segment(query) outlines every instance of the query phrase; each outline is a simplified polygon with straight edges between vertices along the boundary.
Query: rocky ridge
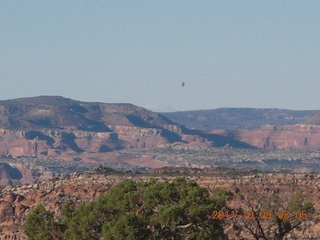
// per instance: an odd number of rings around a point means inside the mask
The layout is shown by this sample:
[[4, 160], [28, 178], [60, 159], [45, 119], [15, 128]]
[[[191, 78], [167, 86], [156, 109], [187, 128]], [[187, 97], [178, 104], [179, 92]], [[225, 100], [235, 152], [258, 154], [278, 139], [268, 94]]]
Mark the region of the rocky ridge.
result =
[[[34, 184], [29, 184], [15, 187], [7, 186], [1, 190], [0, 199], [0, 239], [25, 239], [22, 229], [22, 225], [25, 219], [26, 214], [38, 204], [43, 203], [47, 209], [59, 214], [62, 205], [70, 198], [79, 204], [79, 203], [95, 199], [100, 195], [108, 191], [109, 188], [116, 183], [126, 178], [132, 178], [136, 180], [147, 180], [151, 178], [155, 178], [161, 180], [169, 180], [177, 176], [183, 176], [189, 179], [195, 180], [198, 184], [211, 190], [218, 187], [230, 190], [235, 193], [241, 193], [246, 194], [254, 192], [261, 194], [276, 194], [280, 195], [283, 201], [287, 201], [288, 197], [293, 193], [298, 192], [302, 192], [308, 196], [308, 200], [314, 204], [316, 211], [313, 218], [307, 223], [311, 226], [304, 234], [311, 237], [319, 236], [320, 232], [320, 174], [296, 174], [270, 173], [270, 174], [243, 172], [237, 175], [236, 172], [225, 169], [218, 169], [194, 170], [190, 172], [190, 170], [167, 168], [147, 174], [117, 173], [111, 173], [104, 168], [99, 168], [82, 174], [76, 173], [62, 179], [55, 179], [51, 181], [44, 181]], [[228, 205], [233, 206], [238, 203], [230, 201]], [[166, 174], [158, 173], [165, 171]]]

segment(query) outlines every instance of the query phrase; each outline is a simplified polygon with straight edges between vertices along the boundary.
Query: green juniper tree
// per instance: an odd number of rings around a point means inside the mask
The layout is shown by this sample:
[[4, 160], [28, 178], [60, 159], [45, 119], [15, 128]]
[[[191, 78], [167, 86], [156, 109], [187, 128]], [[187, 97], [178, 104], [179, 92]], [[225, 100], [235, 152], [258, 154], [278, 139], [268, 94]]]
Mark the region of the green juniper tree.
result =
[[[61, 238], [69, 240], [116, 239], [196, 239], [202, 240], [209, 239], [227, 239], [224, 233], [220, 220], [216, 219], [211, 219], [212, 211], [217, 210], [218, 211], [224, 207], [227, 197], [231, 195], [224, 190], [217, 191], [212, 195], [205, 189], [200, 187], [195, 181], [188, 181], [183, 178], [176, 178], [172, 182], [151, 180], [146, 182], [140, 181], [137, 182], [129, 179], [123, 181], [113, 187], [104, 195], [100, 196], [98, 200], [82, 204], [76, 208], [74, 203], [70, 201], [63, 207], [61, 221], [58, 223], [54, 223], [52, 214], [43, 224], [48, 226], [47, 231], [55, 230], [55, 226], [59, 226]], [[30, 214], [25, 224], [25, 230], [29, 229], [36, 226], [39, 218], [39, 209]], [[32, 238], [26, 233], [30, 239], [41, 239], [39, 238]]]
[[60, 231], [59, 224], [54, 222], [54, 214], [51, 212], [46, 210], [44, 206], [40, 203], [28, 216], [27, 214], [26, 220], [24, 226], [24, 231], [27, 236], [29, 240], [49, 240], [58, 239]]

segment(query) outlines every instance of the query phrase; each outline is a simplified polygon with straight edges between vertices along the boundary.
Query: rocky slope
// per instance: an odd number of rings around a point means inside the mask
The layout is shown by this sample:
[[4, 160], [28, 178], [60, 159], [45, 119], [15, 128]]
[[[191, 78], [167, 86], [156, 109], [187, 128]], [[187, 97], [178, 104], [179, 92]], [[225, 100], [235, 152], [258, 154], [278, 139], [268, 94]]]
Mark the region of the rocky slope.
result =
[[[266, 174], [252, 173], [244, 171], [238, 173], [227, 169], [186, 170], [182, 168], [177, 169], [173, 168], [167, 168], [158, 170], [154, 170], [148, 174], [141, 175], [125, 174], [111, 174], [105, 169], [99, 168], [83, 174], [72, 174], [65, 178], [14, 187], [8, 186], [2, 189], [0, 196], [0, 239], [25, 239], [22, 229], [22, 225], [25, 219], [26, 214], [38, 204], [43, 203], [47, 209], [59, 214], [61, 207], [69, 198], [79, 203], [95, 199], [100, 195], [108, 191], [109, 188], [116, 183], [126, 178], [132, 178], [136, 180], [147, 180], [152, 178], [169, 180], [176, 176], [183, 176], [196, 181], [202, 186], [212, 190], [218, 187], [230, 190], [235, 193], [241, 193], [246, 194], [253, 193], [257, 193], [261, 196], [264, 194], [279, 195], [283, 201], [287, 201], [288, 197], [295, 192], [302, 192], [308, 196], [308, 200], [314, 204], [316, 211], [313, 218], [307, 219], [305, 223], [310, 225], [303, 234], [312, 237], [320, 235], [319, 213], [320, 205], [320, 200], [319, 196], [320, 188], [320, 174]], [[236, 206], [238, 202], [229, 201], [229, 207]], [[237, 239], [232, 237], [232, 233], [229, 233], [231, 239]]]

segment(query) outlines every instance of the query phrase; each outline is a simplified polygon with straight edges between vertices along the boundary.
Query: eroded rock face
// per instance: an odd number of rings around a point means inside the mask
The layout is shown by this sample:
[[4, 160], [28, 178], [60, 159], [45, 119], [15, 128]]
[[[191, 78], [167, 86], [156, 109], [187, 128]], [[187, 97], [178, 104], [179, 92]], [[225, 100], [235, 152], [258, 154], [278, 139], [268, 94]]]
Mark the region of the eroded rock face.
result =
[[[28, 167], [18, 163], [10, 163], [12, 164], [4, 163], [0, 163], [0, 186], [13, 185], [19, 185], [23, 184], [32, 183], [36, 180], [47, 179], [52, 177], [52, 175], [45, 172], [41, 173], [35, 170], [33, 170]], [[48, 174], [45, 176], [43, 175]]]
[[320, 126], [316, 125], [304, 124], [298, 124], [300, 125], [284, 126], [273, 126], [267, 125], [258, 130], [250, 130], [228, 131], [216, 131], [212, 132], [215, 133], [227, 136], [228, 135], [232, 135], [232, 137], [240, 141], [245, 142], [249, 144], [258, 148], [265, 149], [320, 149]]

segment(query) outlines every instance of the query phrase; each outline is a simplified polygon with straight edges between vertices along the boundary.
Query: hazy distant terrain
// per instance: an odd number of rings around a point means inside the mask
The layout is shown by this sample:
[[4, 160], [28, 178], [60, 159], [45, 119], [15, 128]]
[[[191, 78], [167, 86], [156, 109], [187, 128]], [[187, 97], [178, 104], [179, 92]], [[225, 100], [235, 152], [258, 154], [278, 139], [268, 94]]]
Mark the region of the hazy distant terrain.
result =
[[[75, 171], [82, 172], [98, 165], [108, 166], [115, 169], [138, 170], [168, 166], [191, 167], [202, 168], [216, 166], [231, 167], [235, 169], [253, 169], [270, 172], [278, 171], [293, 172], [320, 172], [320, 118], [317, 111], [298, 111], [274, 109], [231, 108], [169, 113], [159, 114], [131, 104], [117, 104], [78, 101], [58, 96], [41, 96], [35, 97], [0, 101], [0, 160], [3, 164], [1, 169], [2, 185], [29, 183], [42, 179], [62, 176]], [[12, 177], [11, 171], [18, 173]]]
[[320, 110], [292, 110], [269, 108], [218, 108], [220, 109], [187, 111], [170, 112], [160, 113], [173, 121], [183, 125], [189, 128], [197, 129], [205, 131], [217, 130], [221, 129], [228, 130], [238, 130], [242, 129], [247, 130], [259, 129], [263, 125], [291, 125], [304, 122], [315, 116]]

